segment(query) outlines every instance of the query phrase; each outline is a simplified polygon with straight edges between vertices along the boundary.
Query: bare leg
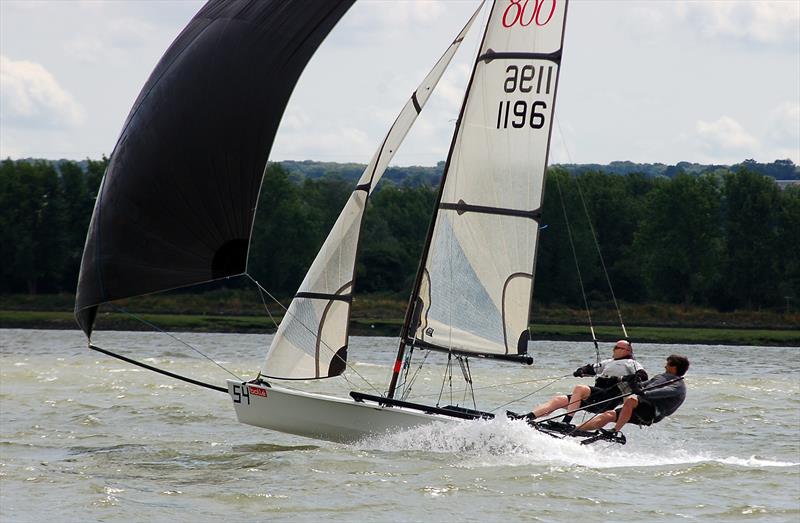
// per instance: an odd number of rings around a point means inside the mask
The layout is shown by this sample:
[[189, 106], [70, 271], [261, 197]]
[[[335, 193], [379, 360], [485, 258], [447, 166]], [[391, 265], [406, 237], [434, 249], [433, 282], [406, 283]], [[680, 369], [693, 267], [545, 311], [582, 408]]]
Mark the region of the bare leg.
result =
[[623, 406], [621, 410], [618, 418], [616, 421], [615, 430], [618, 431], [629, 421], [632, 415], [633, 411], [638, 405], [639, 401], [637, 396], [629, 396], [624, 402]]
[[552, 398], [547, 402], [538, 406], [532, 411], [536, 417], [544, 416], [558, 409], [566, 407], [569, 401], [566, 395], [559, 395]]
[[583, 424], [578, 427], [578, 430], [582, 430], [587, 431], [593, 430], [601, 428], [607, 424], [616, 421], [616, 413], [613, 409], [599, 414]]
[[565, 408], [568, 412], [579, 408], [582, 401], [589, 397], [591, 390], [589, 386], [579, 384], [574, 387], [572, 392], [571, 399], [564, 395], [555, 396], [547, 402], [536, 407], [532, 412], [537, 418], [549, 414], [558, 409]]
[[575, 386], [572, 392], [571, 399], [569, 403], [566, 407], [567, 412], [570, 412], [580, 407], [582, 401], [588, 398], [591, 392], [591, 390], [589, 386], [581, 384]]

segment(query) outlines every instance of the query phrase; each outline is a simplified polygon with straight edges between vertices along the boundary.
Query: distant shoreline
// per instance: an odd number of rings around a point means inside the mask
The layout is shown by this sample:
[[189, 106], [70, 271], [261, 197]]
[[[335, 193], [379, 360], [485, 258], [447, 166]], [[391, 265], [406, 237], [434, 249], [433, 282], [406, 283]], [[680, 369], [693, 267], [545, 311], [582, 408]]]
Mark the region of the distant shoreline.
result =
[[[723, 345], [740, 345], [800, 347], [800, 329], [787, 329], [718, 327], [639, 326], [630, 323], [626, 329], [631, 339], [640, 343]], [[243, 333], [271, 333], [276, 329], [268, 318], [256, 316], [175, 314], [142, 314], [142, 319], [157, 325], [162, 329], [174, 332]], [[0, 311], [0, 329], [18, 328], [23, 329], [78, 330], [72, 312], [56, 311], [7, 311]], [[587, 325], [555, 323], [543, 323], [531, 325], [532, 341], [592, 341]], [[398, 336], [403, 321], [396, 319], [382, 319], [354, 318], [350, 326], [350, 334], [360, 336]], [[120, 313], [101, 313], [98, 317], [97, 330], [132, 331], [147, 331], [153, 329], [131, 317]], [[599, 341], [608, 342], [621, 338], [620, 326], [595, 325], [595, 332]]]

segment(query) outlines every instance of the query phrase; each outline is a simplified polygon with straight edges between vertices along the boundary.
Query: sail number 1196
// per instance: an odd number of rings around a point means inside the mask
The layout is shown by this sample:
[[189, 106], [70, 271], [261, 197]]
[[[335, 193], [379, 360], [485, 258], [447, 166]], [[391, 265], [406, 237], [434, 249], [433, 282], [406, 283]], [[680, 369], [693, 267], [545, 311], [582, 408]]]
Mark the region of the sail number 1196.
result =
[[[532, 101], [524, 100], [503, 100], [499, 102], [496, 125], [496, 129], [518, 128], [529, 127], [535, 129], [539, 129], [545, 126], [545, 115], [543, 111], [547, 109], [547, 103], [541, 100]], [[509, 65], [506, 70], [503, 88], [504, 92], [510, 94], [519, 93], [550, 94], [553, 77], [553, 66], [541, 66], [526, 65], [521, 68], [515, 65]]]

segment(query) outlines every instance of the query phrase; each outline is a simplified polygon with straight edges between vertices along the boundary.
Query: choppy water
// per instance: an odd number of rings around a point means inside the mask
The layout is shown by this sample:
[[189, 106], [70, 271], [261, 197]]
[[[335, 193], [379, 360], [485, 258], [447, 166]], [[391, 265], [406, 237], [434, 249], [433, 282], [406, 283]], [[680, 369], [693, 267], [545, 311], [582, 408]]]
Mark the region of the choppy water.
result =
[[[659, 373], [668, 354], [685, 353], [693, 362], [687, 378], [689, 398], [676, 415], [650, 429], [628, 428], [628, 446], [582, 446], [536, 433], [521, 423], [501, 419], [446, 428], [431, 426], [345, 445], [285, 435], [237, 424], [228, 396], [166, 378], [90, 351], [78, 331], [0, 330], [0, 521], [314, 521], [582, 521], [799, 521], [800, 513], [800, 348], [637, 345], [637, 356], [651, 374]], [[537, 361], [535, 368], [473, 361], [475, 386], [538, 380], [568, 374], [578, 365], [593, 359], [594, 349], [588, 344], [541, 342], [530, 344]], [[108, 348], [133, 347], [132, 353], [160, 366], [219, 384], [229, 375], [164, 335], [109, 333], [94, 340]], [[245, 379], [255, 376], [268, 336], [186, 334], [180, 336], [220, 361], [224, 366]], [[357, 338], [352, 342], [350, 379], [359, 390], [371, 391], [355, 372], [383, 389], [396, 344], [389, 338]], [[531, 393], [548, 381], [539, 381], [477, 391], [480, 409], [494, 409], [509, 399]], [[438, 358], [419, 375], [416, 389], [422, 394], [439, 391], [444, 365]], [[577, 379], [569, 377], [509, 408], [522, 411], [553, 393], [566, 391]], [[337, 379], [297, 386], [345, 395], [353, 387]]]

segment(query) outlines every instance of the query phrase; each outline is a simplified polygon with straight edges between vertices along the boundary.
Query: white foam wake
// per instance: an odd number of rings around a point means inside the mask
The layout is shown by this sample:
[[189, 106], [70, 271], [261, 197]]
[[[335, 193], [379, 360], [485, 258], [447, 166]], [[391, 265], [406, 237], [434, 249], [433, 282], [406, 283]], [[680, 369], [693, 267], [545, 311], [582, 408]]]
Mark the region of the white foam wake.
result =
[[746, 467], [783, 467], [800, 466], [800, 463], [777, 461], [754, 456], [747, 458], [713, 456], [700, 450], [690, 450], [687, 444], [654, 429], [628, 431], [628, 443], [624, 446], [603, 442], [582, 446], [579, 439], [567, 438], [560, 439], [532, 430], [524, 421], [512, 421], [502, 416], [490, 421], [466, 422], [455, 424], [434, 424], [422, 426], [399, 433], [370, 438], [360, 443], [362, 447], [386, 451], [434, 452], [459, 456], [459, 465], [468, 467], [533, 465], [574, 466], [593, 468], [646, 467], [686, 464], [713, 463]]

